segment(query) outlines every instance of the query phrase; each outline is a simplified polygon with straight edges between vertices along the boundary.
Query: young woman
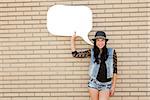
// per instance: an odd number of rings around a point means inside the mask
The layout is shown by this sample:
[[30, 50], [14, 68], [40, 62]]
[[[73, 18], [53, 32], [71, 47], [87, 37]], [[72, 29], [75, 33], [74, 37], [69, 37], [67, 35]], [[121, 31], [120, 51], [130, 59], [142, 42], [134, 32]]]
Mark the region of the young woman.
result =
[[71, 48], [73, 57], [80, 58], [85, 58], [89, 57], [91, 58], [89, 72], [90, 80], [89, 78], [88, 86], [89, 94], [91, 98], [91, 100], [109, 100], [109, 97], [113, 95], [115, 90], [117, 75], [117, 58], [115, 50], [112, 48], [107, 48], [107, 44], [108, 38], [107, 40], [105, 32], [101, 31], [97, 31], [95, 35], [94, 39], [92, 39], [94, 42], [94, 47], [88, 50], [82, 51], [76, 51], [75, 46], [75, 41], [76, 35], [74, 34], [71, 38]]

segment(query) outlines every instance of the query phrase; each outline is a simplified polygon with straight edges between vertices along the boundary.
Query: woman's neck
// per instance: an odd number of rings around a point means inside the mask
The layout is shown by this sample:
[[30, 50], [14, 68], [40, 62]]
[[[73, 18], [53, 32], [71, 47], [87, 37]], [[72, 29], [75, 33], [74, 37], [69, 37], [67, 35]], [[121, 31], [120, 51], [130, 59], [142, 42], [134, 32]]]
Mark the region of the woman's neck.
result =
[[102, 48], [98, 49], [100, 50], [100, 54], [102, 54]]

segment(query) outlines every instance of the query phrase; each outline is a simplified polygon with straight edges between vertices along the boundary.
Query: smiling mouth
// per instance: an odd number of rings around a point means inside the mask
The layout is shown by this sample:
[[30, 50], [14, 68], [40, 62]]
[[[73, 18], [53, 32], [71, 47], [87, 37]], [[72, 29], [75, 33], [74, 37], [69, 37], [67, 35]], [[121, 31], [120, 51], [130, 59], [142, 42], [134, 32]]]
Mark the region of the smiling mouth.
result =
[[103, 46], [104, 45], [99, 45], [97, 46], [102, 48]]

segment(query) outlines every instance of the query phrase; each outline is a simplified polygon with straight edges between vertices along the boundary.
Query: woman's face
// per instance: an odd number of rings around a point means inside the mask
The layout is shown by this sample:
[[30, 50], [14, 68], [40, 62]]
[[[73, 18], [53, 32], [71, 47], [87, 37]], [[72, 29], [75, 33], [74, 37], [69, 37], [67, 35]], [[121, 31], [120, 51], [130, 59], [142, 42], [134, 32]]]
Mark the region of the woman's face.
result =
[[96, 40], [96, 46], [100, 49], [102, 49], [105, 45], [105, 39], [99, 39], [101, 38], [97, 39]]

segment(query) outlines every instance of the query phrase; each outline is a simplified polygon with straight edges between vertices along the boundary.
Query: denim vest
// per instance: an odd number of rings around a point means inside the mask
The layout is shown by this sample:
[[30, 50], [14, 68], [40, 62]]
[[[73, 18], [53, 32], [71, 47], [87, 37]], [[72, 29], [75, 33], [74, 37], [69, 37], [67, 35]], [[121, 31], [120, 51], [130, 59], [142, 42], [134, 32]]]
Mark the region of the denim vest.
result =
[[[94, 54], [94, 48], [92, 48], [91, 51], [91, 60], [89, 68], [89, 74], [90, 78], [95, 79], [96, 79], [98, 72], [99, 72], [100, 64], [98, 64], [95, 62], [93, 61], [95, 61]], [[108, 53], [108, 57], [106, 61], [105, 60], [107, 71], [107, 78], [112, 78], [113, 76], [113, 55], [114, 49], [112, 48], [107, 48]]]

